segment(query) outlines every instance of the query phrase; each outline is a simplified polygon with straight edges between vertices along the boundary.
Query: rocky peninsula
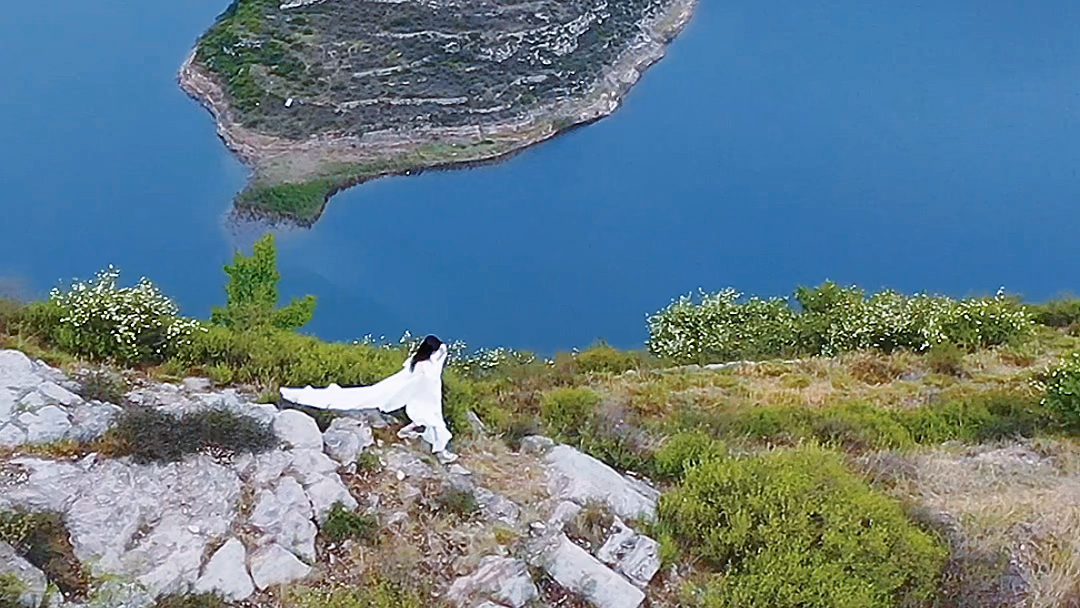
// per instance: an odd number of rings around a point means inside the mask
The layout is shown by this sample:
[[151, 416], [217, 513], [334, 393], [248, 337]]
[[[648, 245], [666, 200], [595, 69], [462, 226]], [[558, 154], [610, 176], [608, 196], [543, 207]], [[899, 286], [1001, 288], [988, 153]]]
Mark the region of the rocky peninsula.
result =
[[497, 160], [573, 127], [611, 114], [645, 69], [663, 56], [666, 46], [691, 18], [697, 0], [542, 0], [524, 3], [447, 0], [389, 2], [372, 0], [235, 0], [201, 39], [180, 70], [180, 86], [213, 114], [222, 140], [253, 170], [251, 183], [236, 199], [238, 209], [260, 216], [308, 225], [317, 220], [330, 196], [343, 189], [380, 176]]

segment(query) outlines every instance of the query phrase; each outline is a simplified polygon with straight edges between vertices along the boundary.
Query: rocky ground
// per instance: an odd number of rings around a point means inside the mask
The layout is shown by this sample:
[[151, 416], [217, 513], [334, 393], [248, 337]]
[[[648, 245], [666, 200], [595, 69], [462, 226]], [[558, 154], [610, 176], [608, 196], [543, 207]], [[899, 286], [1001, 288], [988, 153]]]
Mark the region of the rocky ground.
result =
[[[146, 607], [161, 595], [212, 592], [248, 606], [275, 606], [282, 584], [345, 585], [364, 569], [359, 563], [395, 559], [424, 576], [442, 598], [464, 608], [560, 606], [571, 600], [602, 608], [635, 608], [645, 603], [648, 587], [661, 567], [657, 543], [634, 528], [654, 517], [658, 491], [645, 481], [622, 475], [587, 455], [539, 436], [524, 439], [520, 452], [510, 452], [498, 442], [480, 440], [464, 448], [460, 462], [448, 467], [438, 464], [422, 446], [398, 441], [384, 418], [336, 418], [323, 429], [305, 412], [260, 403], [232, 389], [214, 390], [208, 381], [189, 378], [179, 385], [146, 381], [117, 404], [83, 400], [81, 386], [60, 372], [17, 351], [0, 351], [0, 436], [5, 447], [0, 458], [0, 511], [24, 510], [60, 513], [77, 560], [91, 572], [92, 586], [86, 598], [65, 597], [45, 575], [7, 545], [0, 542], [0, 571], [21, 580], [23, 605]], [[102, 434], [125, 408], [153, 408], [177, 415], [220, 408], [270, 424], [281, 445], [259, 454], [198, 453], [179, 462], [138, 464], [129, 457], [107, 458], [95, 453], [51, 456], [48, 447], [66, 439], [89, 440]], [[353, 541], [330, 543], [320, 533], [332, 509], [372, 515], [385, 539], [375, 549]], [[446, 496], [467, 497], [465, 508], [444, 500]]]

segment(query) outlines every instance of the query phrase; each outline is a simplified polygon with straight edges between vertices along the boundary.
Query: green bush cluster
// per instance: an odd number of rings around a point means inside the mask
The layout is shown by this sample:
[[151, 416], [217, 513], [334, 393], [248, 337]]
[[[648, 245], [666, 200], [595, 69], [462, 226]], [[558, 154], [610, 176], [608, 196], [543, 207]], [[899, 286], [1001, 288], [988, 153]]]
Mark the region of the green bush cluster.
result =
[[727, 449], [724, 443], [701, 431], [687, 431], [674, 434], [666, 439], [662, 445], [653, 455], [653, 475], [661, 479], [674, 480], [681, 479], [689, 469], [702, 463], [725, 458], [727, 454]]
[[187, 455], [211, 450], [233, 453], [266, 451], [276, 446], [279, 441], [270, 426], [254, 419], [223, 410], [211, 410], [193, 413], [178, 417], [151, 408], [137, 408], [125, 410], [101, 441], [104, 453], [116, 457], [130, 456], [138, 463], [179, 461]]
[[360, 540], [371, 544], [377, 539], [378, 531], [378, 521], [374, 515], [357, 513], [345, 507], [340, 503], [335, 503], [328, 514], [326, 520], [320, 527], [320, 534], [326, 539], [333, 542], [338, 542], [350, 539]]
[[682, 483], [660, 499], [657, 528], [664, 540], [700, 560], [716, 574], [697, 599], [701, 608], [891, 608], [895, 606], [928, 606], [934, 596], [947, 552], [940, 541], [911, 524], [897, 503], [877, 493], [847, 470], [838, 455], [812, 445], [750, 457], [708, 460], [688, 470]]
[[1050, 327], [1061, 328], [1075, 327], [1080, 324], [1080, 298], [1070, 297], [1064, 297], [1041, 304], [1028, 305], [1036, 323]]
[[227, 302], [224, 307], [214, 307], [210, 318], [213, 324], [237, 330], [247, 330], [261, 328], [272, 328], [286, 330], [298, 329], [309, 322], [313, 315], [316, 302], [314, 296], [309, 295], [302, 298], [295, 298], [288, 304], [279, 308], [277, 304], [279, 299], [278, 286], [281, 277], [277, 269], [276, 249], [273, 234], [268, 233], [256, 241], [250, 257], [236, 251], [232, 264], [226, 265], [224, 269], [229, 278], [226, 288]]
[[48, 302], [32, 305], [24, 312], [23, 321], [54, 344], [72, 354], [98, 360], [106, 360], [129, 364], [164, 360], [203, 329], [198, 322], [178, 316], [178, 307], [145, 278], [133, 287], [118, 287], [119, 271], [111, 266], [89, 281], [76, 281], [66, 290], [52, 289]]
[[937, 344], [949, 342], [968, 350], [1008, 343], [1031, 335], [1034, 324], [1031, 312], [1014, 298], [1002, 296], [958, 300], [946, 297], [922, 295], [907, 296], [889, 290], [868, 296], [861, 290], [828, 282], [816, 288], [799, 288], [795, 295], [798, 311], [785, 299], [743, 299], [741, 294], [729, 288], [713, 294], [701, 293], [698, 297], [684, 296], [649, 318], [649, 350], [657, 356], [680, 363], [713, 363], [745, 359], [813, 355], [831, 356], [844, 352], [873, 349], [888, 352], [903, 348], [921, 352]]
[[1055, 415], [1061, 426], [1071, 430], [1080, 429], [1080, 353], [1074, 353], [1069, 357], [1049, 367], [1038, 381], [1037, 386], [1043, 393], [1042, 404]]

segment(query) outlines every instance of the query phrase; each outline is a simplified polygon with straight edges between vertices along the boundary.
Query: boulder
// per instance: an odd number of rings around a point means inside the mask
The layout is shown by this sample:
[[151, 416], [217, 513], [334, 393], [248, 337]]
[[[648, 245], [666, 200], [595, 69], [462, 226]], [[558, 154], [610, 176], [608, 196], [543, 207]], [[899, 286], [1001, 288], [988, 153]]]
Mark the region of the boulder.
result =
[[358, 507], [358, 502], [352, 496], [337, 474], [330, 474], [320, 479], [306, 488], [307, 494], [313, 508], [316, 520], [322, 523], [335, 503], [341, 503], [346, 509], [353, 510]]
[[279, 437], [294, 448], [299, 449], [309, 449], [322, 450], [323, 444], [322, 435], [314, 419], [299, 411], [290, 409], [279, 412], [273, 421], [273, 429]]
[[262, 591], [272, 586], [288, 584], [307, 577], [312, 569], [287, 550], [276, 543], [272, 543], [255, 551], [250, 558], [250, 569], [255, 586]]
[[308, 449], [292, 449], [291, 454], [291, 461], [285, 472], [292, 475], [305, 486], [318, 482], [324, 477], [335, 474], [338, 464], [320, 450]]
[[24, 430], [13, 423], [8, 424], [0, 427], [0, 447], [16, 447], [27, 442], [27, 436]]
[[282, 477], [273, 491], [261, 490], [256, 497], [256, 503], [248, 522], [267, 535], [270, 541], [277, 543], [306, 559], [315, 561], [315, 538], [318, 530], [312, 521], [313, 513], [310, 501], [298, 481], [290, 477]]
[[583, 549], [572, 542], [564, 534], [559, 534], [554, 543], [541, 557], [541, 565], [555, 581], [565, 588], [583, 597], [597, 608], [638, 608], [645, 599], [644, 593], [621, 576], [606, 567]]
[[331, 423], [328, 429], [323, 435], [323, 441], [326, 453], [338, 462], [344, 465], [354, 463], [362, 450], [374, 444], [374, 438], [370, 427], [359, 420], [348, 418], [336, 418]]
[[22, 392], [33, 388], [41, 383], [41, 378], [35, 374], [32, 362], [26, 355], [19, 351], [13, 350], [1, 350], [0, 355], [0, 387], [12, 389], [17, 392]]
[[214, 553], [204, 568], [202, 576], [195, 582], [194, 589], [196, 593], [218, 593], [227, 599], [235, 601], [246, 599], [254, 592], [254, 586], [246, 568], [246, 551], [242, 543], [234, 538], [230, 538], [225, 544]]
[[519, 451], [523, 454], [543, 455], [550, 451], [555, 445], [554, 441], [547, 437], [536, 435], [532, 435], [521, 438]]
[[560, 500], [569, 500], [583, 505], [589, 501], [597, 501], [608, 505], [614, 513], [625, 519], [643, 518], [652, 520], [655, 516], [659, 492], [644, 482], [620, 474], [600, 461], [567, 445], [559, 445], [552, 448], [545, 456], [550, 493]]
[[13, 577], [17, 584], [16, 590], [18, 605], [28, 608], [37, 608], [42, 605], [46, 594], [48, 581], [43, 573], [24, 559], [8, 544], [0, 542], [0, 576]]
[[37, 387], [37, 392], [42, 395], [45, 399], [52, 403], [68, 407], [76, 405], [83, 402], [82, 398], [59, 385], [50, 381], [42, 384]]
[[253, 484], [259, 487], [265, 486], [278, 480], [292, 461], [292, 451], [272, 450], [254, 456], [254, 468], [250, 475], [250, 479]]
[[65, 437], [72, 425], [66, 411], [54, 405], [49, 405], [42, 408], [35, 413], [25, 412], [18, 417], [19, 423], [26, 428], [28, 443], [45, 443], [59, 440]]
[[538, 596], [538, 590], [529, 574], [527, 564], [521, 560], [497, 556], [489, 556], [482, 559], [478, 568], [473, 574], [456, 579], [447, 593], [447, 598], [463, 608], [470, 608], [476, 600], [492, 600], [510, 608], [522, 608]]
[[610, 536], [597, 552], [596, 557], [602, 562], [612, 567], [641, 589], [645, 588], [660, 568], [659, 543], [644, 535], [639, 534], [627, 526], [620, 520], [616, 518], [614, 525], [615, 532]]
[[92, 401], [75, 406], [70, 412], [72, 427], [69, 431], [69, 437], [77, 440], [86, 441], [94, 439], [104, 434], [122, 409], [114, 404]]

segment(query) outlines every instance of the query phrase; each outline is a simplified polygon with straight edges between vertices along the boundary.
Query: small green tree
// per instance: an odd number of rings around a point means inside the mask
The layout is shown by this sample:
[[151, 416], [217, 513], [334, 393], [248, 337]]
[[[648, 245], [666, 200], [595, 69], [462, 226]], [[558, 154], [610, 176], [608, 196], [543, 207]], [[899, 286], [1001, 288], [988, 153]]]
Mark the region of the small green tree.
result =
[[227, 303], [224, 307], [214, 307], [211, 316], [212, 324], [242, 330], [264, 327], [270, 327], [287, 330], [296, 329], [311, 321], [317, 299], [311, 295], [293, 299], [290, 303], [282, 307], [277, 307], [279, 297], [278, 286], [281, 277], [277, 269], [276, 250], [273, 234], [266, 234], [254, 243], [252, 256], [245, 256], [240, 252], [236, 252], [231, 265], [223, 267], [230, 280], [226, 287]]

